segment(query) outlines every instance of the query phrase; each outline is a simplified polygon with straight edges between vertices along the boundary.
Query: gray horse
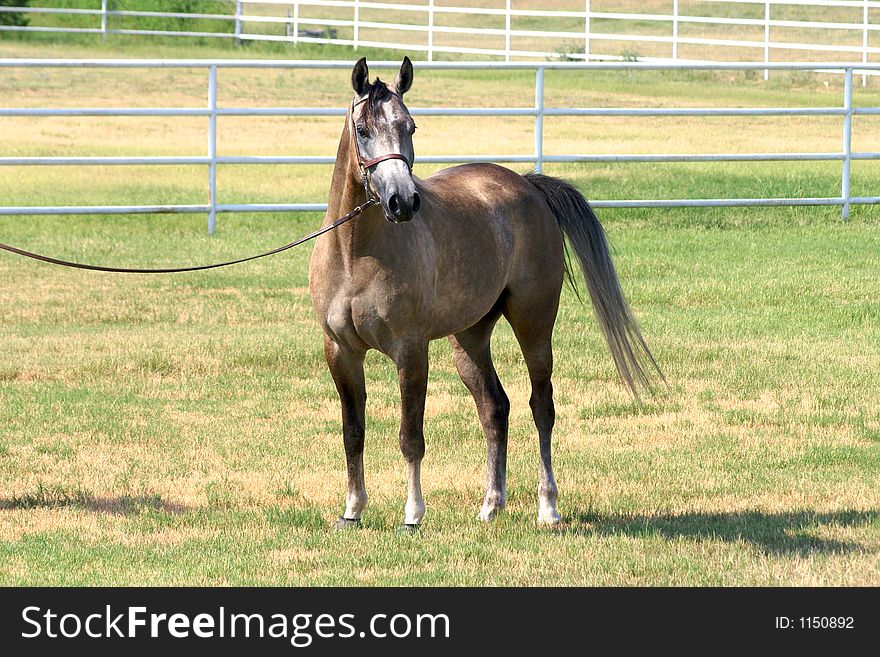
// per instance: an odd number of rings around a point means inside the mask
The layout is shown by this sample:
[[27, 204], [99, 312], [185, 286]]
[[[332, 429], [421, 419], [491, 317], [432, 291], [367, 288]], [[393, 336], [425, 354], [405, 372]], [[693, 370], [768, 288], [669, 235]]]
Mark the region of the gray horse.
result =
[[325, 334], [325, 356], [340, 397], [348, 479], [345, 512], [335, 525], [340, 528], [358, 524], [367, 502], [363, 460], [366, 400], [364, 362], [366, 351], [376, 348], [396, 363], [402, 403], [399, 441], [409, 472], [404, 525], [417, 528], [426, 512], [420, 485], [420, 467], [425, 451], [423, 425], [428, 373], [428, 342], [448, 336], [456, 369], [475, 400], [488, 451], [486, 493], [478, 518], [489, 522], [505, 505], [509, 402], [492, 362], [489, 338], [502, 314], [511, 325], [526, 362], [531, 383], [530, 404], [539, 437], [538, 523], [552, 525], [561, 522], [556, 506], [558, 492], [551, 465], [551, 435], [555, 418], [551, 379], [553, 360], [551, 339], [564, 277], [574, 285], [574, 274], [564, 242], [566, 235], [584, 273], [595, 312], [621, 377], [634, 394], [640, 386], [650, 387], [649, 371], [660, 372], [641, 335], [619, 285], [602, 228], [586, 199], [569, 183], [533, 172], [524, 176], [494, 164], [470, 164], [448, 168], [423, 180], [412, 176], [414, 122], [402, 98], [413, 82], [413, 65], [406, 57], [393, 84], [370, 82], [366, 59], [359, 60], [351, 72], [354, 97], [339, 143], [325, 224], [372, 199], [376, 202], [359, 217], [317, 239], [310, 263], [310, 289], [313, 306]]

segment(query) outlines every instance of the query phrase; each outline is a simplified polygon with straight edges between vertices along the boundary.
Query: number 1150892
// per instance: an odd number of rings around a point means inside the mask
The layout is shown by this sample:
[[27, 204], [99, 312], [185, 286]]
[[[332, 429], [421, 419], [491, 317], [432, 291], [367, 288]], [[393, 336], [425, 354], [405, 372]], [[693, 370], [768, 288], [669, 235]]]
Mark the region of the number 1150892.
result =
[[807, 616], [797, 617], [777, 616], [775, 619], [775, 629], [782, 629], [816, 630], [843, 629], [854, 629], [854, 618], [851, 616]]

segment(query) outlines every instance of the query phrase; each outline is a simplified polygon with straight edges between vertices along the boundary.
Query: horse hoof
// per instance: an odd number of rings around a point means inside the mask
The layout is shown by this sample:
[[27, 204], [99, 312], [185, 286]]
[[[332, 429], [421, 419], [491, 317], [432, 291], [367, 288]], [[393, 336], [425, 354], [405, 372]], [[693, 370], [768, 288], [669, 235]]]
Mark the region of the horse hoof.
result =
[[342, 517], [340, 517], [333, 523], [332, 528], [335, 530], [346, 530], [355, 528], [359, 528], [361, 526], [361, 522], [359, 518], [353, 519]]
[[498, 507], [482, 507], [478, 515], [477, 519], [483, 522], [488, 523], [494, 521], [504, 507]]
[[404, 523], [396, 529], [397, 534], [401, 534], [412, 535], [420, 533], [420, 524], [416, 523], [412, 524]]
[[539, 514], [538, 521], [538, 525], [541, 527], [551, 528], [560, 526], [562, 523], [562, 518], [555, 510], [545, 514]]

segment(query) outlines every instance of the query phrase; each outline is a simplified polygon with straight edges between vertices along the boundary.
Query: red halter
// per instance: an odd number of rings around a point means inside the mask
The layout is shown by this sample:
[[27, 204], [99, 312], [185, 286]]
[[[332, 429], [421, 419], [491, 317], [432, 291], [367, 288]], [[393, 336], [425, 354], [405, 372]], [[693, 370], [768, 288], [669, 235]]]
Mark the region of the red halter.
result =
[[411, 168], [408, 159], [404, 156], [402, 154], [394, 153], [385, 154], [369, 160], [364, 161], [358, 152], [358, 161], [360, 166], [366, 169], [371, 167], [383, 161], [394, 159], [398, 159], [404, 161], [407, 165], [411, 173]]

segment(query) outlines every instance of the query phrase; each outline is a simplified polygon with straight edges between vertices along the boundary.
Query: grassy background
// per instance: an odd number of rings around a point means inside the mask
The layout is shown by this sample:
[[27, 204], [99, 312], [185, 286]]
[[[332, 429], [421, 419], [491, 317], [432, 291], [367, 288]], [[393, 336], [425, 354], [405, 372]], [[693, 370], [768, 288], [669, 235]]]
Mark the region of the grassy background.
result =
[[[662, 396], [638, 406], [621, 390], [591, 314], [566, 290], [555, 335], [557, 422], [554, 444], [564, 526], [556, 532], [536, 529], [537, 442], [529, 411], [527, 375], [509, 328], [499, 325], [493, 349], [512, 404], [508, 513], [490, 527], [476, 521], [486, 457], [475, 413], [443, 341], [432, 344], [423, 483], [429, 511], [420, 536], [397, 536], [405, 492], [405, 472], [396, 441], [398, 398], [393, 367], [376, 353], [368, 358], [367, 486], [372, 499], [361, 532], [333, 533], [327, 527], [340, 510], [345, 480], [336, 395], [322, 360], [320, 330], [312, 317], [307, 288], [308, 249], [222, 271], [170, 277], [129, 277], [66, 271], [2, 255], [0, 267], [0, 582], [7, 584], [399, 584], [880, 585], [880, 282], [880, 242], [876, 207], [863, 207], [842, 225], [838, 209], [603, 211], [622, 282], [672, 385]], [[6, 242], [63, 257], [134, 265], [206, 262], [273, 247], [318, 225], [318, 215], [222, 216], [217, 236], [207, 237], [204, 216], [1, 218], [0, 233]], [[547, 141], [557, 153], [839, 149], [839, 122], [608, 119], [582, 122], [547, 121]], [[837, 193], [839, 169], [831, 164], [551, 166], [549, 173], [570, 176], [591, 198]], [[768, 84], [741, 76], [635, 75], [550, 76], [551, 104], [839, 105], [840, 79], [826, 76], [779, 77]], [[8, 168], [0, 172], [0, 204], [202, 202], [206, 191], [204, 168]], [[5, 154], [195, 154], [205, 152], [205, 122], [102, 119], [2, 120], [0, 151]], [[4, 105], [202, 105], [205, 85], [198, 73], [14, 72], [0, 81]], [[345, 71], [333, 75], [221, 74], [221, 106], [347, 103]], [[338, 140], [340, 121], [258, 120], [221, 123], [221, 153], [326, 153]], [[530, 144], [529, 123], [420, 118], [416, 152], [517, 152]], [[418, 73], [410, 104], [521, 105], [532, 91], [530, 76]], [[329, 168], [232, 167], [221, 170], [221, 200], [314, 200], [327, 194]], [[109, 50], [3, 41], [0, 56], [146, 55], [141, 45]], [[854, 125], [858, 149], [877, 150], [878, 123], [859, 117]], [[853, 169], [856, 193], [877, 194], [878, 171], [865, 163]], [[172, 46], [158, 54], [215, 56], [220, 50]], [[857, 104], [878, 104], [871, 88], [858, 92]]]

